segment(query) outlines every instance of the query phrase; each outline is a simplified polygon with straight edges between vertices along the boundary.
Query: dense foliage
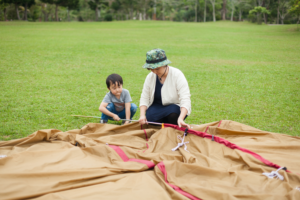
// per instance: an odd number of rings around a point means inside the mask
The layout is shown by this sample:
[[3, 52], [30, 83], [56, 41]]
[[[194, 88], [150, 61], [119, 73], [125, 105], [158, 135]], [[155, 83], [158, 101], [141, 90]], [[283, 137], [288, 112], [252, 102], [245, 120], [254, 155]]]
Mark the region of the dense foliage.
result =
[[222, 20], [241, 21], [246, 19], [260, 24], [263, 22], [266, 24], [289, 24], [299, 22], [299, 0], [0, 0], [0, 20], [4, 21], [9, 20], [47, 21], [101, 21], [124, 20], [164, 20], [173, 21], [196, 22], [201, 22]]

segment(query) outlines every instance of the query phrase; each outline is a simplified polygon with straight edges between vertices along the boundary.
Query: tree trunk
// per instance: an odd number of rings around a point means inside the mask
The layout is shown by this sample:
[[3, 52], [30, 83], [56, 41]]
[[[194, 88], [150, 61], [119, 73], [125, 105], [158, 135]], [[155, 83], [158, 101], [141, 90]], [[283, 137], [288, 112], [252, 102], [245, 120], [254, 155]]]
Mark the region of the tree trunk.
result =
[[300, 21], [300, 14], [298, 17], [297, 26], [297, 30], [299, 30], [298, 25]]
[[277, 24], [279, 24], [279, 19], [280, 11], [279, 13], [280, 5], [280, 0], [278, 1], [277, 14]]
[[95, 21], [98, 21], [100, 19], [98, 18], [99, 12], [98, 14], [99, 10], [98, 12], [98, 6], [96, 6], [95, 11]]
[[69, 9], [68, 7], [67, 9], [67, 18], [70, 23]]
[[7, 21], [7, 16], [6, 18], [7, 10], [5, 7], [3, 11], [4, 13], [4, 20]]
[[152, 20], [156, 20], [156, 0], [154, 0], [154, 10], [152, 18]]
[[267, 14], [264, 13], [264, 23], [267, 24]]
[[26, 22], [27, 20], [27, 11], [28, 3], [26, 1], [25, 6], [24, 19]]
[[242, 21], [242, 12], [240, 8], [239, 13], [239, 21]]
[[204, 17], [203, 21], [206, 22], [206, 0], [204, 0]]
[[197, 22], [197, 1], [199, 0], [195, 0], [195, 22]]
[[143, 20], [146, 20], [146, 8], [144, 7]]
[[55, 16], [57, 22], [58, 20], [58, 4], [56, 4], [55, 11]]
[[222, 20], [226, 20], [226, 10], [227, 0], [223, 0], [223, 4], [222, 13]]
[[16, 2], [15, 4], [15, 8], [17, 15], [18, 20], [22, 20], [20, 18], [18, 7], [18, 4]]
[[261, 24], [262, 23], [261, 14], [262, 13], [257, 13], [258, 24]]
[[213, 21], [216, 22], [215, 11], [215, 3], [212, 4], [213, 8]]
[[165, 17], [164, 12], [165, 11], [164, 8], [164, 0], [162, 0], [162, 5], [163, 9], [162, 13], [163, 17], [163, 21], [165, 21]]
[[232, 6], [231, 15], [231, 21], [233, 21], [234, 8]]
[[130, 19], [133, 20], [133, 8], [131, 6], [130, 11]]

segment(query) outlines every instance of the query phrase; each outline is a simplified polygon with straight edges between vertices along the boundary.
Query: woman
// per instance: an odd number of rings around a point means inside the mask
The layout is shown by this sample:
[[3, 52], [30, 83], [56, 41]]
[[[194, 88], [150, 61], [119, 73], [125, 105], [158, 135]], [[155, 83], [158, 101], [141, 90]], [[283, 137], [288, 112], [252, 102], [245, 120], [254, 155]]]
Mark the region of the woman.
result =
[[191, 112], [191, 107], [190, 92], [187, 81], [183, 73], [178, 69], [177, 69], [167, 65], [171, 63], [167, 58], [164, 50], [160, 49], [154, 49], [147, 52], [146, 57], [147, 55], [146, 64], [142, 67], [152, 71], [147, 76], [144, 84], [143, 89], [141, 96], [140, 103], [140, 116], [139, 123], [144, 124], [148, 121], [155, 122], [175, 124], [181, 127], [190, 127], [183, 121]]

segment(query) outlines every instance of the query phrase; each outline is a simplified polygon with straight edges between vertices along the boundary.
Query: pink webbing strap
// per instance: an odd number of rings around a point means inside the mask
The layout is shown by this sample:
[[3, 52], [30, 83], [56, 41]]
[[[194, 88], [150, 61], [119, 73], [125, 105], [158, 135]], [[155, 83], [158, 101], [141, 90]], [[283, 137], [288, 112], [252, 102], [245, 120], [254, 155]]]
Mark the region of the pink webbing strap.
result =
[[147, 133], [145, 129], [142, 130], [144, 131], [146, 140], [148, 141], [148, 138]]
[[[265, 164], [269, 166], [277, 169], [281, 167], [280, 166], [271, 162], [270, 161], [255, 153], [247, 149], [243, 148], [224, 139], [217, 136], [214, 136], [214, 141], [218, 143], [222, 144], [232, 149], [237, 149], [246, 153], [250, 154], [257, 159], [261, 161]], [[200, 137], [206, 138], [211, 140], [213, 136], [209, 134], [202, 132], [194, 130], [189, 129], [188, 132], [189, 133], [196, 135]], [[185, 131], [185, 128], [181, 127], [181, 128], [176, 125], [170, 124], [165, 124], [165, 127], [171, 127], [178, 130]], [[285, 171], [289, 172], [291, 171], [287, 170]], [[219, 126], [221, 124], [221, 120], [220, 122]]]
[[129, 162], [129, 161], [133, 162], [137, 162], [140, 163], [145, 164], [147, 165], [149, 169], [154, 167], [156, 165], [152, 162], [147, 160], [135, 159], [129, 159], [123, 150], [118, 146], [113, 145], [109, 145], [109, 147], [110, 147], [115, 150], [115, 151], [121, 158], [124, 162]]
[[192, 200], [202, 200], [184, 191], [180, 188], [174, 185], [169, 183], [167, 179], [167, 174], [164, 163], [163, 162], [159, 162], [161, 163], [157, 164], [157, 166], [164, 175], [165, 179], [165, 182], [176, 191], [185, 196], [191, 199]]

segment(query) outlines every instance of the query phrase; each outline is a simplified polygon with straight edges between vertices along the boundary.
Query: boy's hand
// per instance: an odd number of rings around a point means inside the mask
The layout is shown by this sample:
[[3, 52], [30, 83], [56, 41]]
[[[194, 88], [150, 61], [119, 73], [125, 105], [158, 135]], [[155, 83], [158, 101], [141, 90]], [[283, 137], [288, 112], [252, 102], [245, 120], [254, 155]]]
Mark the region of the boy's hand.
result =
[[113, 118], [115, 121], [119, 121], [120, 119], [118, 115], [114, 114], [113, 117]]
[[139, 122], [141, 125], [146, 124], [147, 120], [145, 114], [144, 116], [140, 116]]

